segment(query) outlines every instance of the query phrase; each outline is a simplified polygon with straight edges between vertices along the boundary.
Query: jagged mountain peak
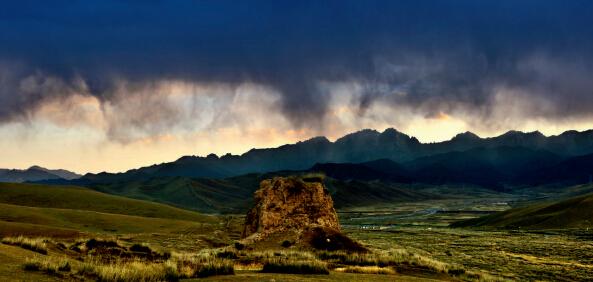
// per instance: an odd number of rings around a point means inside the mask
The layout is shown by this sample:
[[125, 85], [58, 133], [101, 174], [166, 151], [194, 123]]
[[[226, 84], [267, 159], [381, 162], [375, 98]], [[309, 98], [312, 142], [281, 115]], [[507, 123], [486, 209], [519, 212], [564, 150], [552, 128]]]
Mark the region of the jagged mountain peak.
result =
[[332, 143], [324, 136], [318, 136], [302, 141], [297, 142], [297, 144], [302, 143], [310, 143], [314, 144], [321, 143]]
[[461, 133], [460, 133], [454, 136], [451, 140], [452, 141], [471, 141], [480, 140], [481, 138], [477, 135], [472, 132], [468, 131], [465, 132]]
[[377, 130], [371, 129], [363, 129], [358, 131], [344, 135], [343, 137], [337, 139], [335, 143], [339, 143], [348, 141], [353, 140], [370, 138], [379, 136], [380, 134]]

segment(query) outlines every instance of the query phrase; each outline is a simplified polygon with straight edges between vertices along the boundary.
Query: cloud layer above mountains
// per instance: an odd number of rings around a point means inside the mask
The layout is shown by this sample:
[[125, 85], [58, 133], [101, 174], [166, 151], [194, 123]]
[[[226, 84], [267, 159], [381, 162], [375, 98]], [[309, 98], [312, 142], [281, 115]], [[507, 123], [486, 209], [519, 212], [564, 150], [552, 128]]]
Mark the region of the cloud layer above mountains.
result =
[[470, 129], [488, 131], [517, 128], [534, 121], [543, 121], [549, 124], [567, 124], [590, 121], [593, 116], [593, 2], [584, 0], [568, 1], [475, 1], [471, 0], [369, 1], [179, 1], [58, 1], [49, 2], [31, 1], [14, 1], [0, 9], [0, 125], [31, 123], [41, 119], [59, 127], [85, 126], [104, 133], [109, 140], [125, 144], [149, 137], [226, 128], [281, 127], [287, 130], [309, 130], [316, 134], [378, 124], [404, 125], [411, 120], [452, 117], [465, 123]]

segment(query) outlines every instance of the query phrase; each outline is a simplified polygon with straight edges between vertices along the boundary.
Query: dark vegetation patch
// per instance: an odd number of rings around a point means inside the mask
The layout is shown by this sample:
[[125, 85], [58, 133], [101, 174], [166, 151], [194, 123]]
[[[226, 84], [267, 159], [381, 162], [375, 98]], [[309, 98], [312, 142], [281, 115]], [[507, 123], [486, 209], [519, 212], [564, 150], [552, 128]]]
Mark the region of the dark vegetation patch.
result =
[[336, 251], [341, 250], [351, 252], [357, 252], [361, 253], [368, 252], [368, 249], [363, 246], [359, 243], [351, 239], [345, 235], [336, 230], [330, 228], [318, 227], [311, 227], [303, 232], [303, 240], [309, 244], [312, 248], [319, 250]]
[[82, 254], [87, 254], [105, 261], [140, 259], [150, 261], [164, 261], [170, 258], [171, 256], [170, 252], [156, 252], [147, 246], [139, 244], [134, 244], [129, 247], [122, 246], [117, 241], [111, 240], [104, 240], [92, 238], [86, 241], [79, 241], [71, 245], [69, 249]]
[[326, 264], [322, 262], [316, 261], [303, 261], [287, 259], [273, 259], [265, 262], [263, 266], [262, 272], [267, 273], [276, 273], [299, 274], [329, 274], [329, 270]]

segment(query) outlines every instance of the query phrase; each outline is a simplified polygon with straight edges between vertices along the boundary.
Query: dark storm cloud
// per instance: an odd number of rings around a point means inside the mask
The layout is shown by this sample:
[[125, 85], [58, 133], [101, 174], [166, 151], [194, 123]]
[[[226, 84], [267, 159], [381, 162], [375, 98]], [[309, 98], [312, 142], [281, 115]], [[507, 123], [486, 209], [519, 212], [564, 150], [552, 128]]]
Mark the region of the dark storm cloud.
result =
[[319, 82], [355, 81], [367, 85], [358, 105], [364, 110], [378, 98], [399, 105], [416, 107], [428, 115], [435, 111], [462, 109], [488, 117], [495, 90], [503, 88], [519, 92], [529, 97], [551, 101], [555, 106], [542, 112], [532, 109], [527, 114], [555, 117], [588, 115], [593, 103], [593, 1], [581, 1], [332, 1], [20, 1], [3, 5], [0, 14], [0, 122], [27, 115], [46, 100], [81, 92], [98, 97], [102, 101], [114, 101], [119, 80], [142, 88], [156, 81], [169, 79], [194, 82], [239, 84], [248, 81], [272, 86], [281, 94], [282, 111], [296, 126], [313, 125], [322, 121], [330, 100], [318, 86]]

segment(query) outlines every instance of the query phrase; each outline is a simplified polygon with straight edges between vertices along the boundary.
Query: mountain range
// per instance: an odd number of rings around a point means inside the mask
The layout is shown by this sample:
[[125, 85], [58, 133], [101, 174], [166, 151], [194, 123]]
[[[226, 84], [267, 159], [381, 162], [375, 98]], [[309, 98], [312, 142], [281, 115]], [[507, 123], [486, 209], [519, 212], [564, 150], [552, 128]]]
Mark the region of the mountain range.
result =
[[[485, 160], [492, 161], [493, 165], [501, 167], [508, 165], [512, 167], [524, 166], [530, 168], [541, 163], [537, 158], [544, 158], [546, 164], [572, 157], [593, 153], [593, 130], [583, 131], [568, 131], [559, 135], [547, 137], [537, 131], [527, 133], [511, 131], [496, 137], [482, 138], [470, 132], [462, 133], [447, 141], [435, 143], [421, 143], [415, 138], [390, 128], [382, 132], [368, 129], [349, 134], [332, 142], [324, 137], [316, 137], [305, 141], [267, 149], [253, 149], [241, 155], [228, 154], [220, 157], [212, 154], [205, 157], [193, 156], [184, 156], [175, 161], [130, 170], [123, 173], [111, 173], [85, 174], [82, 179], [94, 182], [107, 182], [136, 180], [154, 177], [170, 177], [174, 176], [216, 178], [224, 178], [251, 173], [261, 173], [286, 170], [307, 170], [319, 163], [361, 163], [384, 159], [418, 168], [439, 158], [462, 165], [469, 156], [482, 165]], [[503, 153], [512, 159], [500, 158], [499, 153]], [[518, 170], [527, 173], [523, 168]], [[522, 153], [529, 158], [524, 159]], [[475, 169], [471, 166], [466, 169]]]
[[44, 168], [39, 166], [31, 166], [30, 168], [22, 170], [16, 169], [0, 169], [0, 182], [14, 182], [12, 183], [29, 182], [47, 180], [72, 180], [81, 177], [81, 175], [75, 173], [67, 170], [61, 169], [57, 169], [53, 170]]

